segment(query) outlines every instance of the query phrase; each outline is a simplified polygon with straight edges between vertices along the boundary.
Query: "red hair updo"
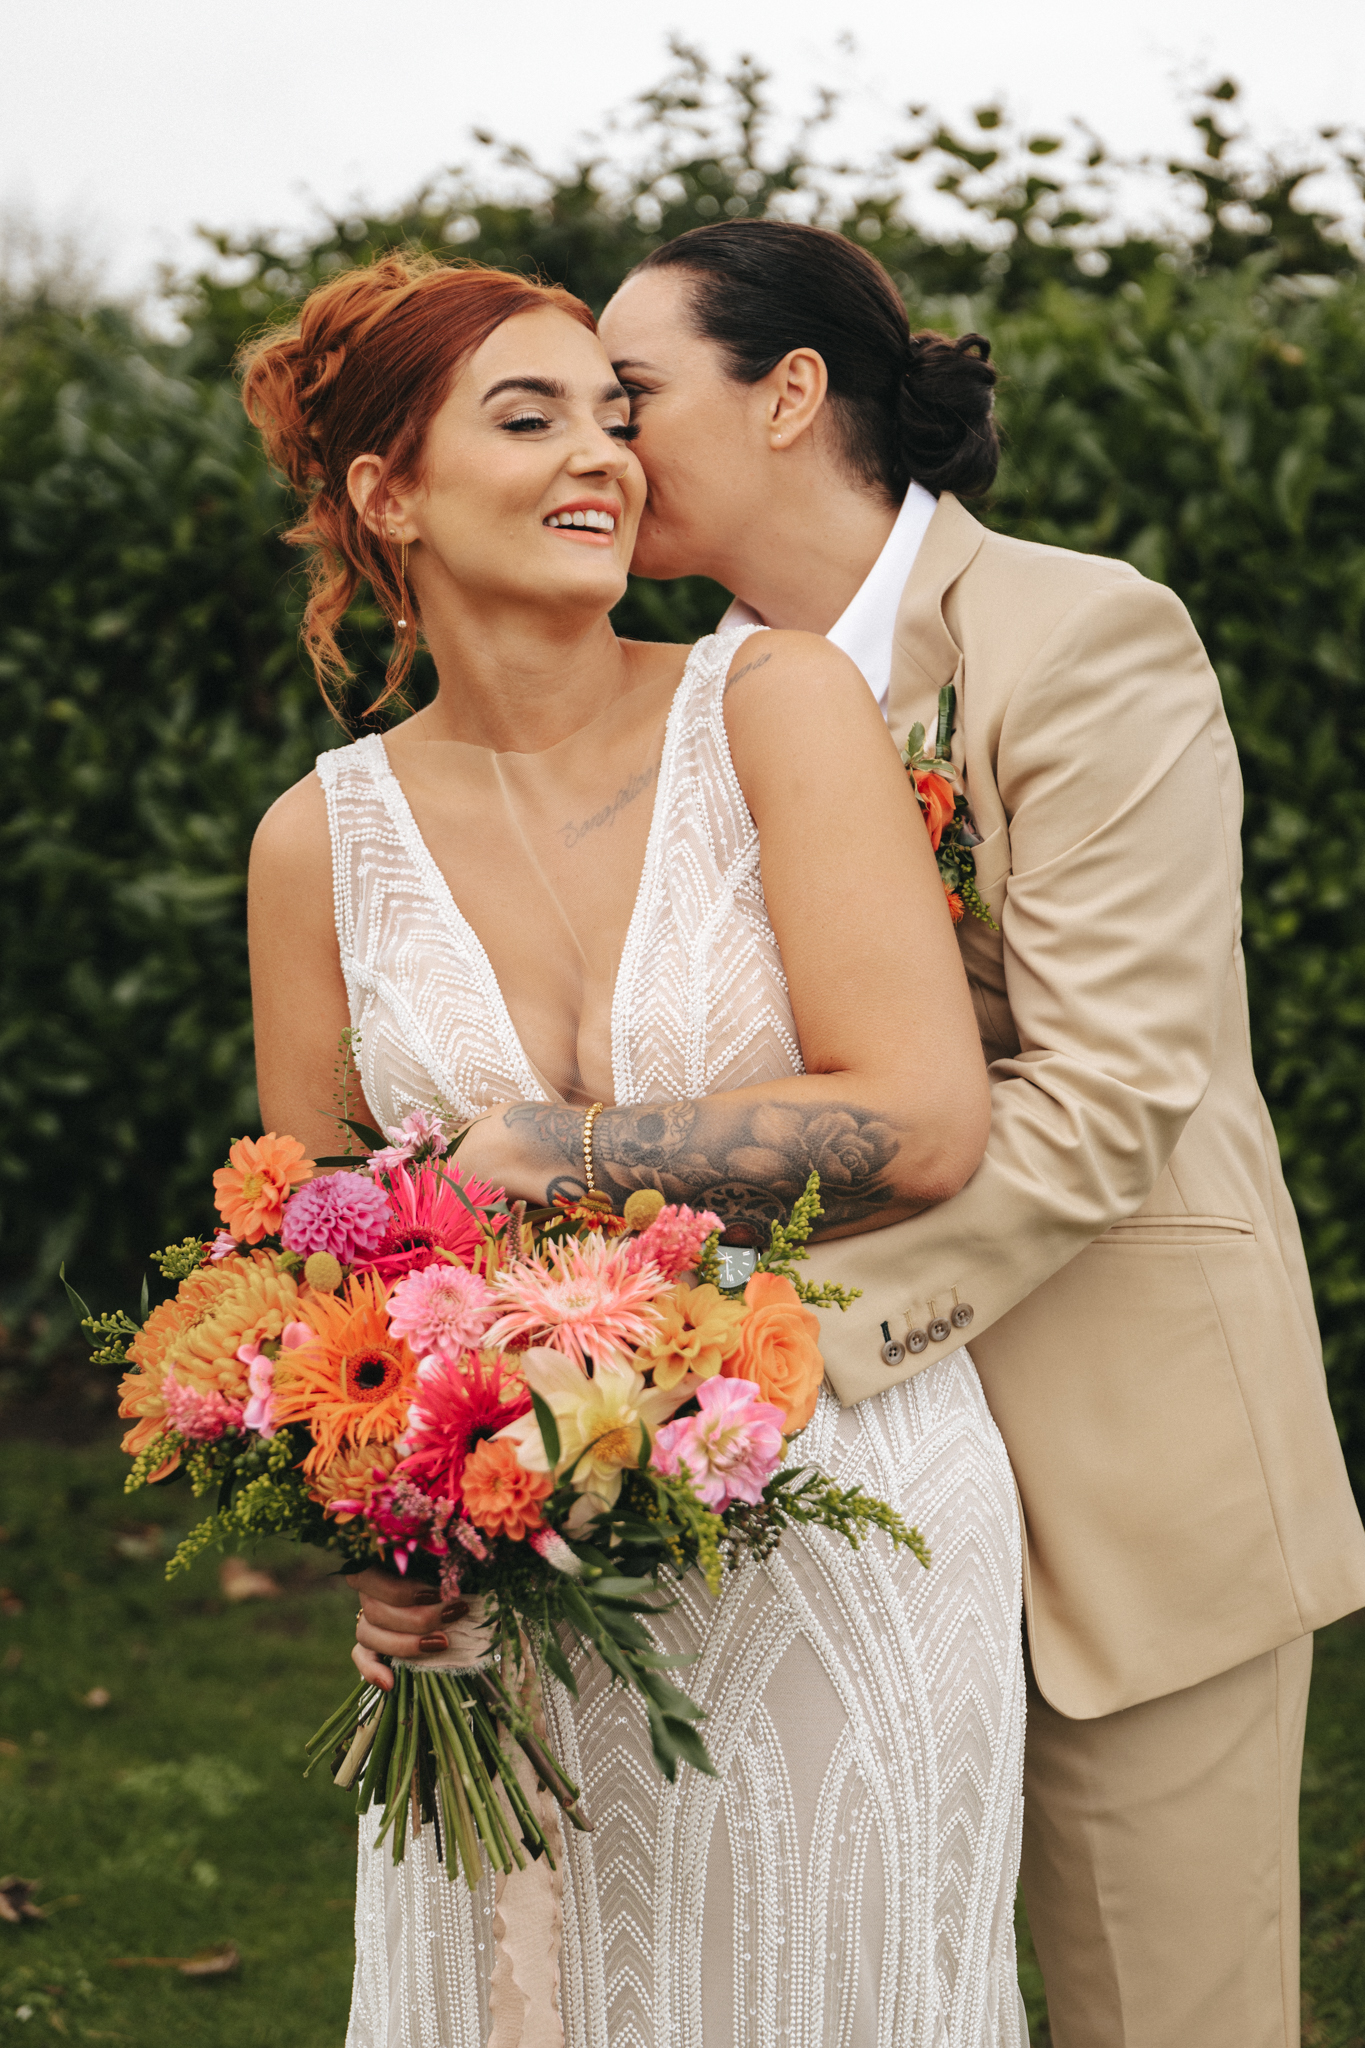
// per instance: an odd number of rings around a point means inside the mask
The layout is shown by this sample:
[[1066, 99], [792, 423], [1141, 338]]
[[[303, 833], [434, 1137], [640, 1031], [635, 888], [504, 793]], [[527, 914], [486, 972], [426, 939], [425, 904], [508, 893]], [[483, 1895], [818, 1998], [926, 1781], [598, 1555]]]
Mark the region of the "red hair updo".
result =
[[592, 312], [567, 290], [471, 262], [445, 264], [433, 257], [394, 252], [367, 266], [346, 271], [310, 293], [292, 323], [271, 328], [242, 346], [242, 401], [271, 458], [308, 504], [303, 517], [284, 538], [309, 551], [310, 588], [301, 633], [324, 697], [335, 712], [333, 691], [351, 676], [335, 633], [363, 581], [368, 583], [394, 629], [394, 644], [377, 708], [400, 689], [416, 650], [415, 602], [400, 576], [398, 544], [358, 515], [347, 490], [347, 473], [356, 456], [373, 453], [383, 460], [377, 497], [387, 485], [408, 489], [420, 481], [422, 451], [429, 427], [464, 363], [503, 322], [521, 313], [555, 307], [595, 332]]

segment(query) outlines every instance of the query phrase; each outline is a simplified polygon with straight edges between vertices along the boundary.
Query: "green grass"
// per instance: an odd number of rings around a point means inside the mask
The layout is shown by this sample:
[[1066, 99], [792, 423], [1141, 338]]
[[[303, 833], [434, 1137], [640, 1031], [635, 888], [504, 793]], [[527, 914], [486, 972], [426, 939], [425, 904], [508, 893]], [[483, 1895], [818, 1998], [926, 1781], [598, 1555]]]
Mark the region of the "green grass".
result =
[[[20, 1441], [0, 1446], [0, 1579], [24, 1610], [0, 1615], [0, 1872], [38, 1880], [52, 1917], [18, 1929], [0, 1924], [0, 2043], [50, 2038], [131, 2043], [133, 2048], [341, 2048], [349, 1996], [354, 1855], [353, 1807], [322, 1775], [303, 1781], [302, 1743], [348, 1688], [354, 1601], [323, 1561], [284, 1548], [260, 1555], [286, 1589], [279, 1599], [232, 1606], [221, 1597], [216, 1553], [169, 1585], [162, 1576], [165, 1554], [198, 1506], [183, 1487], [123, 1496], [124, 1458], [110, 1441], [71, 1447]], [[1305, 2048], [1365, 2048], [1365, 1628], [1355, 1618], [1319, 1635], [1303, 1790]], [[195, 1981], [168, 1970], [111, 1968], [112, 1958], [188, 1955], [231, 1941], [242, 1965], [228, 1977]], [[1021, 1914], [1021, 1973], [1036, 2048], [1049, 2048], [1041, 1982]], [[83, 1703], [95, 1687], [111, 1695], [102, 1710]]]

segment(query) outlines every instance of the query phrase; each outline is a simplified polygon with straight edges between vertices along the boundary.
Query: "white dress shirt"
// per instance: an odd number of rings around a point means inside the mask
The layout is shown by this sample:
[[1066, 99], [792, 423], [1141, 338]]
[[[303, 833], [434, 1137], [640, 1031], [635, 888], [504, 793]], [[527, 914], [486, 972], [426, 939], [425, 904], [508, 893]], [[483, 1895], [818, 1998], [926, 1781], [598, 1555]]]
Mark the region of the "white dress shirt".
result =
[[[938, 500], [918, 482], [912, 482], [894, 525], [871, 571], [826, 636], [852, 659], [866, 679], [885, 717], [888, 706], [895, 622], [901, 596]], [[737, 596], [722, 618], [719, 629], [746, 623], [767, 624], [757, 611]]]

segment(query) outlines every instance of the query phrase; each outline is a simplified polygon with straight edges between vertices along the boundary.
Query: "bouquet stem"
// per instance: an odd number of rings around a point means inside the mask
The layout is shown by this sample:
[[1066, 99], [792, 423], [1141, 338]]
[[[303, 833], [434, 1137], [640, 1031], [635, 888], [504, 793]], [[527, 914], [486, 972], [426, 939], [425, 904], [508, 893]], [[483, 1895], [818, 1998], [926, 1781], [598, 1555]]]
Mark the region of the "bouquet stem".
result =
[[334, 1782], [346, 1790], [358, 1784], [357, 1812], [381, 1805], [380, 1842], [391, 1836], [395, 1864], [401, 1861], [409, 1837], [427, 1823], [435, 1827], [437, 1852], [453, 1881], [457, 1863], [471, 1889], [479, 1882], [486, 1860], [495, 1871], [506, 1873], [543, 1854], [555, 1865], [547, 1834], [502, 1742], [509, 1732], [543, 1785], [579, 1830], [591, 1827], [578, 1805], [579, 1792], [534, 1731], [525, 1707], [490, 1669], [432, 1670], [396, 1662], [390, 1692], [363, 1682], [306, 1744], [311, 1768], [324, 1753], [332, 1755]]

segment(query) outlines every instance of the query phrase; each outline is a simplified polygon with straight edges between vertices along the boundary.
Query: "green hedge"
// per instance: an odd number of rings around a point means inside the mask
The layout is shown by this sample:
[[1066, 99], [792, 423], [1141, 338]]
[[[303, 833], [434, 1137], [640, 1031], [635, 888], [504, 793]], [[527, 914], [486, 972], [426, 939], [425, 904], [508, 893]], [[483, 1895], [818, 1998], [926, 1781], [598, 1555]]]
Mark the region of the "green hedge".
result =
[[[797, 150], [766, 149], [761, 76], [749, 68], [721, 87], [684, 53], [678, 74], [649, 99], [653, 155], [638, 176], [594, 164], [494, 203], [482, 174], [453, 174], [391, 219], [337, 221], [307, 249], [267, 241], [236, 250], [238, 281], [190, 280], [181, 299], [187, 338], [157, 343], [113, 308], [67, 313], [42, 296], [4, 310], [0, 344], [0, 859], [0, 1307], [10, 1339], [0, 1362], [41, 1361], [71, 1330], [52, 1281], [62, 1259], [90, 1295], [129, 1296], [147, 1247], [209, 1220], [204, 1189], [229, 1137], [255, 1122], [243, 905], [246, 852], [259, 813], [341, 733], [327, 721], [297, 654], [298, 568], [278, 537], [287, 507], [240, 414], [229, 371], [237, 340], [322, 275], [399, 240], [539, 268], [600, 303], [646, 246], [716, 214], [803, 203], [873, 247], [904, 286], [915, 322], [991, 334], [1008, 454], [987, 518], [1005, 531], [1127, 558], [1180, 591], [1211, 649], [1237, 734], [1247, 783], [1247, 945], [1258, 1062], [1305, 1227], [1338, 1410], [1356, 1479], [1365, 1483], [1365, 1280], [1355, 1246], [1365, 1218], [1359, 1108], [1365, 1093], [1365, 796], [1361, 792], [1362, 618], [1365, 602], [1365, 283], [1345, 241], [1295, 197], [1299, 175], [1237, 150], [1223, 87], [1199, 113], [1202, 153], [1170, 175], [1197, 203], [1184, 241], [1161, 243], [1108, 228], [1088, 196], [1096, 162], [1072, 164], [1054, 138], [1015, 135], [989, 107], [966, 140], [922, 122], [899, 152], [962, 202], [962, 231], [931, 237], [914, 224], [889, 164], [850, 187]], [[620, 624], [647, 637], [692, 637], [715, 622], [723, 594], [700, 583], [631, 587]], [[377, 612], [353, 620], [358, 716], [386, 652]]]

